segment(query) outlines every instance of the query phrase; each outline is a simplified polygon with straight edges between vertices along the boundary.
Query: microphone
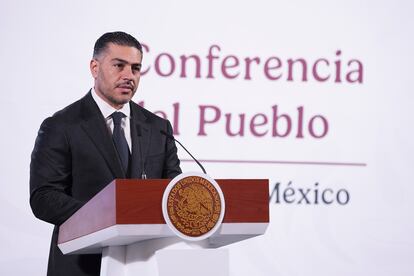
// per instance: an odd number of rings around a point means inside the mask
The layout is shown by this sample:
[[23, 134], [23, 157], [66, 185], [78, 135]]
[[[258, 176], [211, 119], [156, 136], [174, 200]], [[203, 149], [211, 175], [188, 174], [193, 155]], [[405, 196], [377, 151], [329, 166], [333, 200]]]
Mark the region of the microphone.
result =
[[140, 153], [140, 157], [141, 161], [142, 169], [141, 179], [147, 179], [147, 176], [145, 170], [145, 159], [144, 161], [143, 156], [141, 144], [141, 136], [142, 138], [141, 128], [138, 124], [136, 127], [138, 139], [139, 149]]
[[171, 139], [175, 141], [186, 151], [199, 166], [202, 170], [204, 174], [207, 174], [206, 171], [199, 161], [185, 148], [183, 144], [181, 144], [178, 140], [174, 138], [174, 136], [168, 133], [163, 130], [160, 130], [160, 133]]

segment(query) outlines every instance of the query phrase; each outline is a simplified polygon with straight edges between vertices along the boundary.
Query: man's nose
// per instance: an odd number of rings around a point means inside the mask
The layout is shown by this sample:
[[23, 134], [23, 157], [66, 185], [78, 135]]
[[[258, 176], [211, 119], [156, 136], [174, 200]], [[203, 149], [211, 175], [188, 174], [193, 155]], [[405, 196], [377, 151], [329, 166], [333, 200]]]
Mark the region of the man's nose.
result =
[[122, 72], [122, 79], [133, 80], [135, 76], [134, 75], [132, 68], [133, 67], [127, 66], [125, 66], [123, 71]]

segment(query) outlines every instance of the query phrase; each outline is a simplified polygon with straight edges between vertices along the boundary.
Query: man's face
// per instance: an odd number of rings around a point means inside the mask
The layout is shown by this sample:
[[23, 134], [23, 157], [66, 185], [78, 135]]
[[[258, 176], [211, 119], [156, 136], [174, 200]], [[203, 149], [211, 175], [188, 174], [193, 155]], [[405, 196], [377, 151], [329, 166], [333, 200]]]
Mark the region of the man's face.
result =
[[142, 55], [140, 51], [134, 47], [117, 45], [110, 42], [105, 50], [90, 62], [90, 69], [95, 81], [95, 89], [98, 95], [105, 101], [116, 109], [120, 109], [125, 104], [129, 102], [137, 90], [140, 78]]

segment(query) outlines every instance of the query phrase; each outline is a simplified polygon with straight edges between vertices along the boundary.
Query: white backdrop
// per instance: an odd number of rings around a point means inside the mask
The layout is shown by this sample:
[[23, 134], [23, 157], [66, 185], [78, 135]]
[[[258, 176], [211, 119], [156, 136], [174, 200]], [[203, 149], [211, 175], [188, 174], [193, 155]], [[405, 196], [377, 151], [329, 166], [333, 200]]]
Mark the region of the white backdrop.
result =
[[[93, 84], [88, 67], [94, 42], [103, 32], [121, 30], [131, 33], [147, 46], [144, 58], [144, 69], [150, 69], [142, 78], [135, 102], [143, 101], [146, 108], [153, 111], [163, 111], [175, 124], [177, 135], [205, 165], [208, 172], [213, 178], [270, 178], [271, 224], [266, 235], [230, 246], [231, 274], [235, 276], [262, 275], [414, 275], [414, 228], [412, 194], [414, 144], [411, 140], [413, 117], [410, 113], [414, 98], [412, 85], [414, 6], [410, 1], [202, 1], [16, 1], [0, 2], [1, 67], [2, 123], [0, 166], [3, 187], [0, 196], [0, 275], [45, 275], [49, 243], [52, 226], [33, 218], [28, 202], [30, 155], [38, 128], [43, 119], [84, 95]], [[194, 163], [185, 161], [189, 157], [180, 150], [183, 170], [198, 170]], [[182, 57], [199, 56], [199, 76], [192, 58], [188, 60], [183, 74]], [[243, 135], [229, 136], [239, 130], [240, 118], [244, 118]], [[288, 130], [287, 115], [291, 121], [291, 131], [284, 137], [279, 137]], [[301, 59], [293, 64], [289, 73], [289, 61]]]

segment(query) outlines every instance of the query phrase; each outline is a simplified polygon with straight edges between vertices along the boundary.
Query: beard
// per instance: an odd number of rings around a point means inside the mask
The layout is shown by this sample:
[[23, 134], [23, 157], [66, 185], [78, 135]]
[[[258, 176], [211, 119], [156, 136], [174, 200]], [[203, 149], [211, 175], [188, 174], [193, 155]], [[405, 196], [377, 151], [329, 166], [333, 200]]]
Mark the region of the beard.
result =
[[133, 95], [132, 93], [132, 96], [127, 98], [117, 98], [111, 95], [108, 95], [106, 98], [112, 103], [116, 105], [123, 105], [129, 102], [131, 99]]

